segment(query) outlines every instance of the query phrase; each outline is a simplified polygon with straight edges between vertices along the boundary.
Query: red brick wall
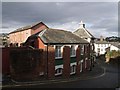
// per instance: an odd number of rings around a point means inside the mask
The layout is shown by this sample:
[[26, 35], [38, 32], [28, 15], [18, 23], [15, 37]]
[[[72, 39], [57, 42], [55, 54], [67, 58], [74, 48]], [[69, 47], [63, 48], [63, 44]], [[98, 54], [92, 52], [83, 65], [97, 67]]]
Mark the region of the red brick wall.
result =
[[55, 51], [53, 47], [49, 46], [48, 47], [48, 58], [47, 62], [48, 68], [47, 67], [48, 71], [48, 79], [50, 79], [54, 78], [55, 74]]
[[12, 44], [17, 43], [18, 43], [20, 47], [20, 43], [24, 43], [30, 35], [32, 35], [44, 29], [49, 28], [47, 26], [42, 23], [39, 24], [35, 26], [31, 29], [28, 29], [21, 31], [9, 34], [10, 43], [14, 43]]
[[33, 49], [35, 50], [25, 48], [21, 49], [23, 48], [14, 48], [16, 49], [11, 49], [10, 56], [10, 63], [11, 67], [10, 70], [11, 74], [11, 78], [17, 81], [21, 81], [34, 80], [38, 80], [40, 72], [43, 72], [43, 67], [44, 69], [43, 64], [43, 59], [42, 61], [43, 52], [42, 54], [43, 50], [39, 49]]
[[86, 45], [84, 45], [84, 54], [83, 65], [83, 72], [87, 71], [86, 70], [85, 66], [86, 62], [85, 64], [86, 52]]
[[76, 69], [76, 73], [79, 77], [80, 73], [80, 46], [79, 46], [76, 51], [76, 60], [77, 64]]
[[38, 32], [47, 28], [48, 28], [48, 27], [41, 23], [32, 28], [31, 34], [34, 34]]
[[90, 69], [90, 45], [91, 44], [87, 45], [87, 59], [88, 57], [87, 64], [87, 69]]
[[45, 45], [44, 44], [40, 38], [37, 38], [35, 41], [35, 47], [39, 49], [45, 49]]
[[6, 75], [4, 74], [10, 74], [10, 62], [9, 58], [10, 60], [9, 52], [9, 48], [2, 48], [2, 74]]
[[18, 43], [19, 47], [20, 45], [20, 44], [26, 41], [27, 39], [31, 34], [31, 29], [26, 29], [28, 30], [25, 30], [13, 33], [9, 34], [9, 39], [10, 43], [14, 43], [12, 44]]
[[70, 47], [69, 46], [65, 46], [63, 49], [63, 77], [65, 78], [69, 78], [70, 74]]

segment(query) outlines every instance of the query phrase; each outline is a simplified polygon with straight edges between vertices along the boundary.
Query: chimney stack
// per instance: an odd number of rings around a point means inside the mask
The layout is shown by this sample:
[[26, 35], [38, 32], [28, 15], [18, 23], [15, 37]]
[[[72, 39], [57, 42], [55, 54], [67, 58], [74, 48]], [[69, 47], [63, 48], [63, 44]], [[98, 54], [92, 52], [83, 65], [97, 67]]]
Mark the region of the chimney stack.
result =
[[103, 36], [100, 36], [100, 41], [104, 41], [104, 40]]

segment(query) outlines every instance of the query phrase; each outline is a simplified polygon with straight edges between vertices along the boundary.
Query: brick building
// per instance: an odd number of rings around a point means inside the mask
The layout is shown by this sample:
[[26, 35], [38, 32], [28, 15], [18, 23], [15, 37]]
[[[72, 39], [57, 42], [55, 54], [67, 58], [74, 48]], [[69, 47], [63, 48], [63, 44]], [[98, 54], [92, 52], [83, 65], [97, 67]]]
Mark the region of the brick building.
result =
[[81, 71], [82, 72], [86, 70], [89, 69], [90, 69], [90, 61], [91, 63], [90, 54], [90, 43], [83, 39], [68, 31], [60, 30], [56, 29], [52, 29], [48, 28], [50, 29], [45, 29], [29, 37], [28, 38], [25, 43], [26, 46], [29, 46], [33, 48], [43, 49], [45, 53], [44, 55], [43, 62], [45, 62], [47, 66], [45, 66], [45, 71], [43, 72], [44, 74], [47, 73], [48, 77], [61, 76], [61, 75], [65, 77], [69, 77], [70, 75], [75, 74], [79, 75]]
[[18, 29], [9, 33], [9, 40], [11, 44], [15, 45], [20, 46], [20, 44], [24, 43], [27, 39], [28, 37], [44, 29], [48, 28], [43, 22], [39, 22], [32, 25], [29, 25]]

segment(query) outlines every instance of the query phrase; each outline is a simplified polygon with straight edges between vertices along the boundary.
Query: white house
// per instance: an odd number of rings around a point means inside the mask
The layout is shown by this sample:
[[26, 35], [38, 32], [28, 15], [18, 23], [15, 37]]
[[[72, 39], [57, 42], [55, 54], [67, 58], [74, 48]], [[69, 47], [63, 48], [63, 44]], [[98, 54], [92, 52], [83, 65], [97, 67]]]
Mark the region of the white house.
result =
[[95, 41], [94, 45], [95, 47], [95, 49], [94, 50], [97, 56], [103, 54], [105, 54], [106, 50], [106, 48], [110, 47], [112, 45], [108, 42], [104, 41]]
[[95, 41], [94, 45], [95, 47], [94, 52], [95, 50], [96, 56], [100, 55], [105, 54], [107, 48], [110, 48], [110, 52], [112, 50], [116, 50], [116, 51], [120, 50], [119, 47], [120, 49], [119, 44], [118, 42], [108, 42], [103, 40], [103, 36], [102, 38], [101, 36], [100, 41]]

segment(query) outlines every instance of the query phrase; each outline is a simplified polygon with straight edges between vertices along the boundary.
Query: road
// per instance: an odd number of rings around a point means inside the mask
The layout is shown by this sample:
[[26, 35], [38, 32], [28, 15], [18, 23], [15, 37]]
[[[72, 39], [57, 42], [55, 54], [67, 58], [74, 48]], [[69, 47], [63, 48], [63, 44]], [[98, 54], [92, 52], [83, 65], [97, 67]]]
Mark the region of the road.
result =
[[103, 62], [105, 61], [101, 60], [97, 60], [97, 63], [104, 68], [105, 68], [105, 74], [102, 76], [101, 77], [91, 78], [83, 80], [79, 80], [68, 82], [61, 82], [53, 83], [45, 84], [35, 85], [29, 86], [19, 87], [22, 88], [115, 88], [119, 86], [118, 83], [118, 65], [116, 64], [107, 64]]
[[33, 86], [30, 88], [37, 88], [35, 87], [40, 88], [114, 88], [118, 87], [118, 67], [117, 65], [105, 64], [105, 63], [101, 61], [99, 65], [103, 66], [106, 70], [105, 75], [101, 77], [88, 79], [89, 80], [79, 80], [70, 82], [60, 83], [51, 84], [43, 85]]

